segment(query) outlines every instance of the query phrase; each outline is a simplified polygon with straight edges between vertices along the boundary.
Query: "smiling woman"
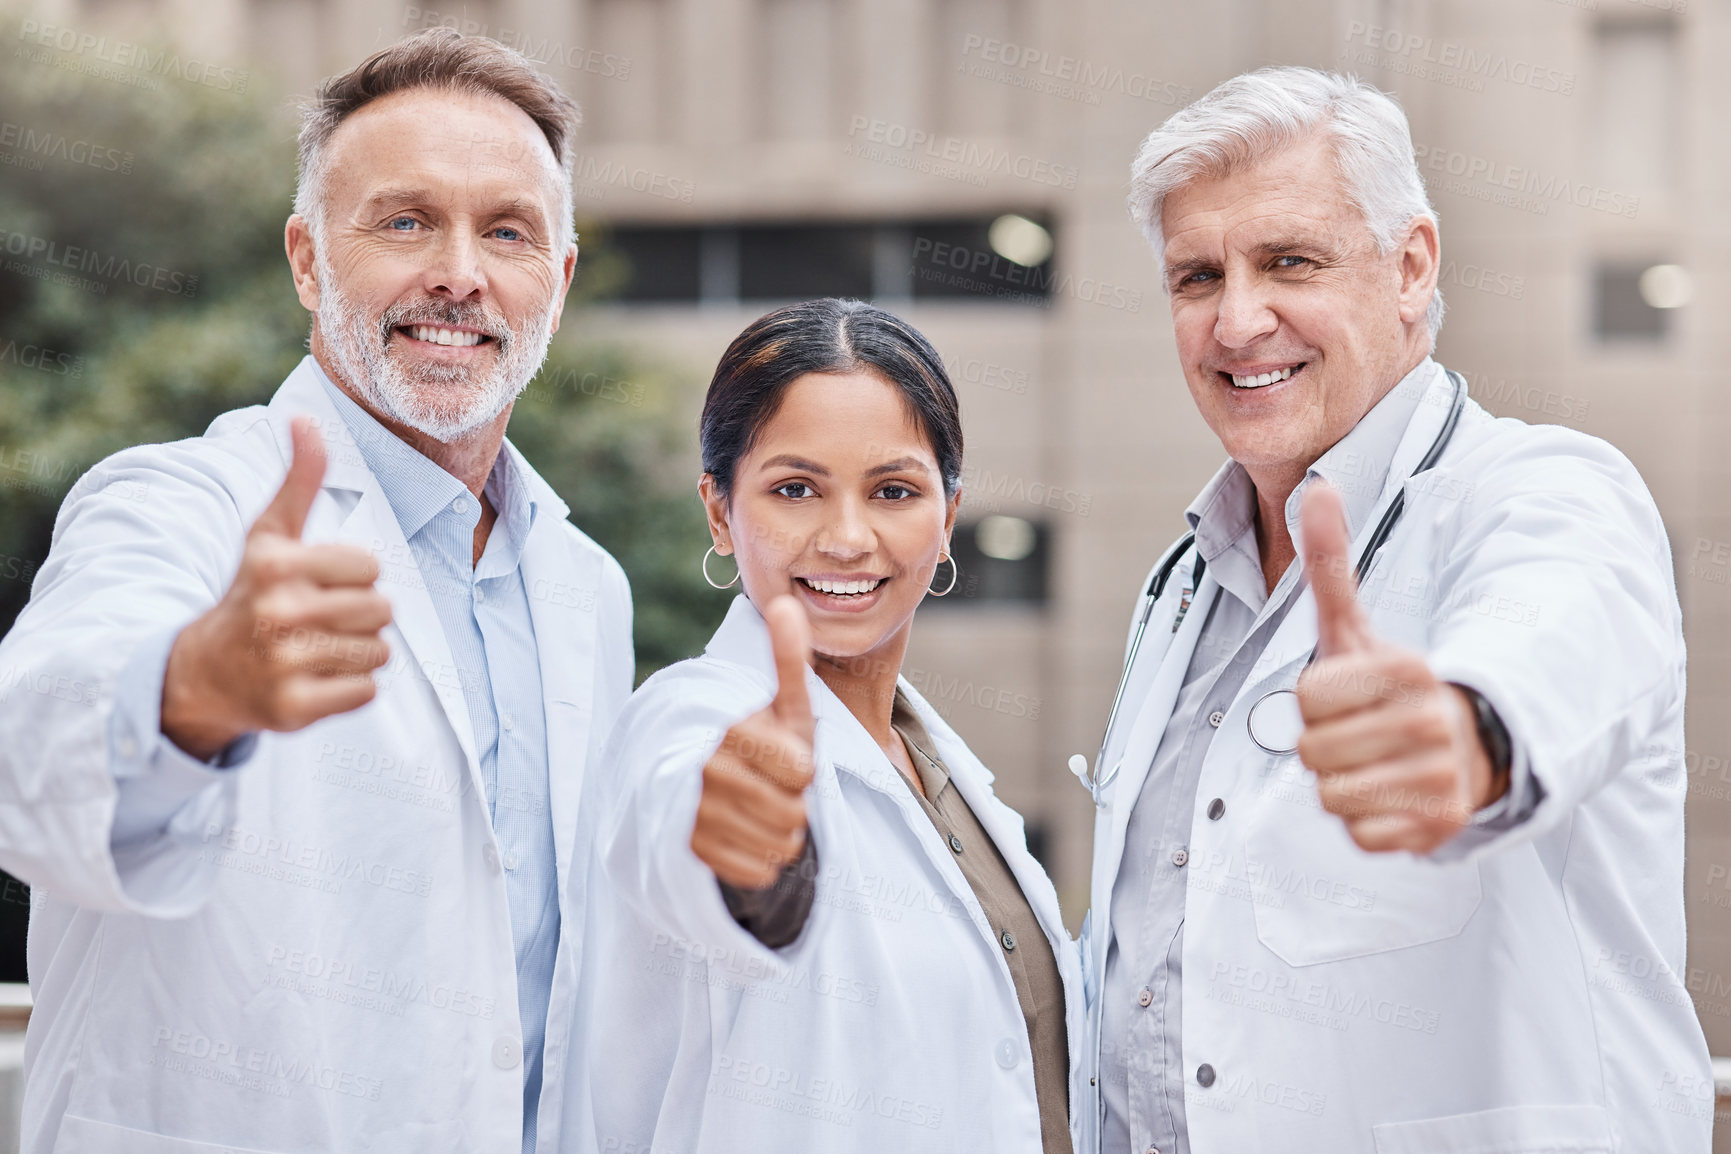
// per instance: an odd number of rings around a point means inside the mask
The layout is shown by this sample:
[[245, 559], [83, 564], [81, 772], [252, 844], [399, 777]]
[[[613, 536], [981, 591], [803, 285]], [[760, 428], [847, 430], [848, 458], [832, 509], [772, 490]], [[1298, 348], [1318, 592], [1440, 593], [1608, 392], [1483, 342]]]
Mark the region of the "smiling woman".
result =
[[720, 360], [701, 419], [704, 500], [716, 553], [736, 557], [742, 593], [704, 654], [647, 680], [622, 717], [602, 761], [587, 777], [581, 813], [593, 832], [582, 1013], [579, 1147], [764, 1151], [850, 1150], [1069, 1151], [1073, 1027], [1083, 1011], [1077, 959], [1047, 877], [1027, 849], [1021, 819], [994, 796], [989, 773], [900, 673], [914, 618], [947, 557], [960, 496], [962, 441], [957, 401], [936, 350], [904, 321], [862, 302], [824, 299], [773, 311], [742, 332]]

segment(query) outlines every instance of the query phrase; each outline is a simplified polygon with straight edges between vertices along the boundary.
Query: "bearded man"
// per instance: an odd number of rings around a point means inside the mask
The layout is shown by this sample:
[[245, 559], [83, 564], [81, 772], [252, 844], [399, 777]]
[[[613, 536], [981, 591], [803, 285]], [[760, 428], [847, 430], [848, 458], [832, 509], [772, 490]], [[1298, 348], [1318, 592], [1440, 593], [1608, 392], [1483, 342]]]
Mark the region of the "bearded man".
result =
[[298, 296], [312, 314], [310, 352], [266, 405], [224, 414], [198, 439], [132, 448], [96, 466], [67, 496], [30, 603], [0, 649], [10, 691], [0, 706], [0, 865], [35, 886], [28, 960], [35, 1007], [26, 1044], [25, 1151], [529, 1151], [555, 1127], [576, 965], [566, 895], [581, 774], [631, 687], [630, 597], [622, 570], [566, 519], [567, 506], [503, 438], [514, 400], [542, 363], [576, 264], [570, 189], [577, 106], [518, 55], [492, 42], [437, 28], [392, 46], [324, 86], [304, 110], [298, 191], [285, 242]]

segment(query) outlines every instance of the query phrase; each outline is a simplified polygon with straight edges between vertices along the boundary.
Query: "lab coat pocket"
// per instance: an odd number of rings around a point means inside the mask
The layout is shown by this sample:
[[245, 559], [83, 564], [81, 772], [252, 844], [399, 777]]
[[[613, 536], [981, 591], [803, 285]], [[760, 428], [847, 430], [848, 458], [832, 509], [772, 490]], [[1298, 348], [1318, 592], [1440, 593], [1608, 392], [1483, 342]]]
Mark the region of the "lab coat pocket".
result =
[[1610, 1154], [1614, 1146], [1606, 1110], [1596, 1105], [1525, 1105], [1451, 1116], [1377, 1125], [1372, 1130], [1376, 1154], [1432, 1154], [1441, 1150], [1463, 1154]]
[[1301, 966], [1354, 958], [1447, 939], [1460, 933], [1482, 900], [1478, 861], [1439, 862], [1402, 852], [1370, 854], [1354, 844], [1341, 819], [1321, 808], [1313, 775], [1293, 755], [1282, 759], [1264, 780], [1253, 811], [1246, 818], [1244, 867], [1260, 941], [1290, 965]]
[[167, 1136], [68, 1113], [64, 1118], [54, 1148], [67, 1154], [275, 1154], [269, 1150], [252, 1146], [240, 1146]]

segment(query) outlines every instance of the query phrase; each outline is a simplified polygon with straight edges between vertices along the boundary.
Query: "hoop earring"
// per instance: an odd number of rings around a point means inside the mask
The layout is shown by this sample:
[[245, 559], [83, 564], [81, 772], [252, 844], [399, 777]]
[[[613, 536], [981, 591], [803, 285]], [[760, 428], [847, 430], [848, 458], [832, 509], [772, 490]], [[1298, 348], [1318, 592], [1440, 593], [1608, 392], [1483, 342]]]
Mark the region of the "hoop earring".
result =
[[739, 582], [740, 576], [737, 570], [733, 579], [725, 584], [719, 584], [715, 582], [708, 572], [707, 564], [711, 555], [718, 555], [716, 547], [713, 543], [704, 556], [700, 566], [705, 580], [711, 587], [720, 590], [729, 589]]
[[959, 577], [959, 567], [952, 556], [945, 553], [940, 556], [938, 564], [942, 564], [947, 559], [952, 566], [952, 573], [951, 580], [942, 591], [935, 590], [928, 588], [930, 595], [937, 597], [947, 596], [954, 588]]

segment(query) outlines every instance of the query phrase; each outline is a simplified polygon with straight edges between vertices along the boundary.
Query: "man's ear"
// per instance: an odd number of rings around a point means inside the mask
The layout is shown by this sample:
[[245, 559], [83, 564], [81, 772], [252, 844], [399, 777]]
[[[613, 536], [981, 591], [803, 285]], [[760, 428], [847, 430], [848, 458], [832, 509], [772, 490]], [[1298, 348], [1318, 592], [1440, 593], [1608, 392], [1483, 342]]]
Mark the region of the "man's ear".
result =
[[285, 250], [298, 297], [304, 308], [316, 315], [320, 304], [319, 287], [316, 272], [316, 258], [315, 247], [308, 222], [298, 213], [289, 217], [285, 227]]
[[573, 280], [579, 252], [578, 245], [574, 242], [567, 247], [563, 262], [562, 281], [558, 296], [559, 308], [554, 311], [551, 331], [557, 333], [562, 317], [564, 302]]
[[1435, 220], [1427, 216], [1419, 216], [1412, 221], [1399, 252], [1400, 289], [1398, 299], [1399, 316], [1404, 325], [1422, 321], [1437, 290], [1440, 271], [1440, 238]]

